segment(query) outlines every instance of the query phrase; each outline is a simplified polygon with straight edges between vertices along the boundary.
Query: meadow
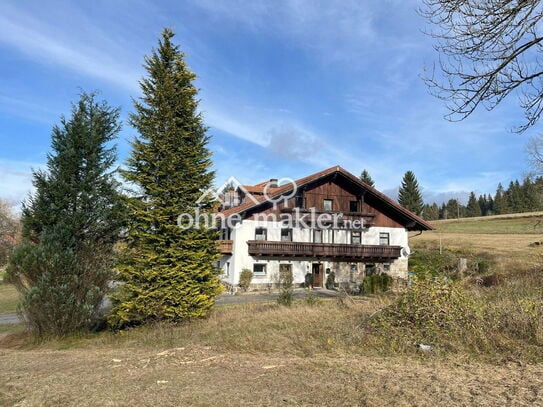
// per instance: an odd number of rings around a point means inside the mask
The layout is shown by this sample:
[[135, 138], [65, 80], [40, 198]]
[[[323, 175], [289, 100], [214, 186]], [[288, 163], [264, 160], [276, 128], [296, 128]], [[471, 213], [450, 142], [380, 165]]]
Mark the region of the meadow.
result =
[[[445, 256], [449, 259], [469, 258], [470, 269], [459, 278], [459, 286], [472, 303], [478, 319], [476, 324], [456, 323], [449, 326], [438, 326], [431, 337], [423, 337], [434, 347], [428, 352], [417, 346], [420, 333], [398, 326], [381, 330], [370, 322], [398, 300], [400, 293], [317, 301], [299, 300], [290, 308], [273, 303], [218, 306], [207, 319], [176, 325], [160, 324], [113, 333], [108, 331], [35, 343], [26, 334], [21, 325], [0, 326], [0, 405], [43, 406], [156, 406], [256, 406], [296, 406], [315, 405], [338, 406], [406, 406], [467, 405], [478, 406], [543, 405], [543, 327], [541, 323], [541, 258], [543, 246], [537, 244], [542, 238], [528, 229], [537, 224], [541, 214], [533, 214], [527, 217], [435, 222], [437, 230], [413, 237], [411, 243], [414, 255]], [[0, 285], [0, 302], [3, 312], [14, 308], [13, 288]], [[470, 267], [485, 261], [485, 270]], [[437, 308], [451, 305], [434, 299]]]

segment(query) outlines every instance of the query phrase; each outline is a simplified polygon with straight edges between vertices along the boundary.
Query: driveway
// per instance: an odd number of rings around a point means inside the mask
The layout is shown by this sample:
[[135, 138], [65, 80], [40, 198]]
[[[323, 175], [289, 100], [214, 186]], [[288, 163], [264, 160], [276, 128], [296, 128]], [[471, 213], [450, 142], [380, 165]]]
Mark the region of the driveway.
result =
[[[257, 292], [259, 293], [248, 293], [236, 295], [222, 295], [216, 299], [216, 305], [242, 304], [245, 303], [253, 303], [272, 302], [277, 300], [279, 293], [275, 292], [268, 293], [268, 292], [263, 293]], [[323, 289], [314, 289], [312, 292], [313, 296], [317, 298], [335, 298], [340, 295], [339, 291]], [[22, 321], [16, 313], [9, 313], [7, 314], [0, 314], [0, 325], [11, 324], [15, 324]], [[304, 289], [294, 289], [294, 299], [304, 299], [307, 295], [307, 291]]]

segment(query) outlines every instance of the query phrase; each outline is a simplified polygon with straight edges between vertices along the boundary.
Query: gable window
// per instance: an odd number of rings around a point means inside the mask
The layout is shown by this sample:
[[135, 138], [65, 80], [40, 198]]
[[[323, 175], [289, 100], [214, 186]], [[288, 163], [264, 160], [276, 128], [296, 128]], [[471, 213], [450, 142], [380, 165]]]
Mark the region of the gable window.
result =
[[390, 243], [390, 234], [381, 232], [380, 234], [379, 232], [379, 245], [384, 245], [388, 246]]
[[322, 243], [322, 230], [314, 230], [313, 233], [313, 242], [316, 243]]
[[263, 240], [261, 241], [267, 240], [267, 232], [266, 228], [265, 228], [260, 227], [255, 229], [255, 240]]
[[350, 201], [349, 204], [349, 211], [352, 212], [359, 212], [358, 207], [359, 207], [358, 202], [359, 201]]
[[292, 241], [292, 229], [284, 228], [282, 229], [281, 230], [281, 241]]
[[323, 210], [326, 211], [332, 211], [333, 205], [333, 200], [329, 199], [324, 199], [323, 202]]
[[295, 198], [295, 206], [298, 208], [302, 208], [303, 206], [303, 195], [301, 194], [297, 194]]
[[351, 243], [354, 244], [361, 244], [361, 232], [359, 231], [352, 231], [351, 234]]
[[266, 264], [253, 264], [253, 274], [256, 275], [266, 275]]

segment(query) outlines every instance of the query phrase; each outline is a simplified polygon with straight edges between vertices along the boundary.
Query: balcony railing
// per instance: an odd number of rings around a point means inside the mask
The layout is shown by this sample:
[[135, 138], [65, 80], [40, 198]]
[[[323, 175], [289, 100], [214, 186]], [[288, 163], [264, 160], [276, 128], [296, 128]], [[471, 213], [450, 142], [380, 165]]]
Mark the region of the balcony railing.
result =
[[217, 243], [218, 250], [220, 254], [232, 254], [233, 250], [233, 241], [231, 240], [218, 240]]
[[253, 241], [248, 241], [248, 250], [250, 255], [265, 256], [315, 257], [347, 258], [350, 259], [395, 259], [400, 257], [401, 247], [397, 246], [360, 245], [315, 243], [293, 242]]

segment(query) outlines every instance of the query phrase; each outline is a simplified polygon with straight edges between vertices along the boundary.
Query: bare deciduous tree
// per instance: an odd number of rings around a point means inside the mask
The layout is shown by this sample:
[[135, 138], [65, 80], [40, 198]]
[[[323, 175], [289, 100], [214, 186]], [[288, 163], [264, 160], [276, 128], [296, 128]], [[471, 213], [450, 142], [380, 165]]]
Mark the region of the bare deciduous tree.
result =
[[535, 0], [423, 0], [424, 6], [419, 12], [435, 27], [427, 33], [437, 40], [434, 47], [440, 54], [438, 65], [444, 75], [435, 75], [435, 68], [425, 79], [433, 94], [446, 101], [449, 112], [447, 118], [451, 120], [461, 120], [469, 116], [481, 105], [490, 111], [513, 91], [518, 92], [520, 104], [525, 113], [526, 121], [515, 129], [521, 133], [536, 123], [543, 113], [543, 28], [540, 23], [543, 16], [543, 4]]
[[20, 226], [18, 218], [12, 209], [12, 207], [8, 201], [0, 198], [0, 266], [5, 265], [9, 254], [17, 242], [20, 229]]

